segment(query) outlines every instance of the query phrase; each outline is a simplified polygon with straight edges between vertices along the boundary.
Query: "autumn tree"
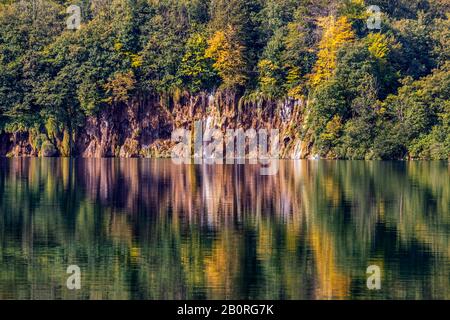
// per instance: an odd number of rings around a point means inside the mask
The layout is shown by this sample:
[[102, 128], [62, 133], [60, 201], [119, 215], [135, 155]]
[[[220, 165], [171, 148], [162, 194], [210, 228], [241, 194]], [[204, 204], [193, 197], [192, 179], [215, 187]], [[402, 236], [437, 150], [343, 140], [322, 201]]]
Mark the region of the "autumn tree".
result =
[[213, 68], [213, 60], [204, 54], [208, 47], [208, 43], [206, 37], [201, 33], [194, 33], [187, 41], [185, 48], [185, 52], [182, 59], [179, 71], [179, 74], [183, 81], [183, 83], [191, 93], [196, 93], [201, 90], [207, 90], [215, 84], [217, 76]]
[[45, 144], [47, 150], [58, 149], [59, 155], [69, 155], [72, 151], [71, 145], [89, 118], [133, 101], [160, 100], [169, 106], [186, 94], [193, 96], [203, 92], [213, 93], [218, 88], [230, 90], [240, 102], [242, 97], [257, 97], [267, 105], [273, 106], [290, 99], [302, 101], [304, 121], [293, 134], [300, 135], [321, 154], [332, 157], [349, 158], [399, 158], [410, 157], [441, 159], [448, 157], [448, 62], [450, 56], [448, 0], [374, 0], [369, 3], [380, 6], [383, 13], [381, 30], [369, 30], [366, 26], [368, 1], [359, 0], [120, 0], [81, 0], [77, 2], [82, 8], [82, 26], [80, 30], [67, 30], [66, 25], [68, 0], [48, 0], [16, 1], [2, 0], [0, 7], [0, 134], [27, 132], [36, 151]]
[[213, 66], [214, 68], [222, 79], [224, 88], [236, 88], [245, 84], [248, 79], [246, 72], [246, 65], [244, 59], [244, 46], [240, 43], [235, 30], [230, 26], [224, 30], [217, 31], [208, 42], [208, 47], [205, 53], [205, 57], [215, 60]]
[[314, 87], [331, 78], [336, 67], [337, 53], [339, 49], [353, 41], [355, 37], [355, 35], [352, 29], [351, 25], [346, 17], [334, 18], [336, 17], [330, 16], [325, 18], [321, 18], [317, 24], [323, 29], [323, 34], [319, 46], [319, 51], [317, 55], [317, 60], [311, 78], [311, 83]]

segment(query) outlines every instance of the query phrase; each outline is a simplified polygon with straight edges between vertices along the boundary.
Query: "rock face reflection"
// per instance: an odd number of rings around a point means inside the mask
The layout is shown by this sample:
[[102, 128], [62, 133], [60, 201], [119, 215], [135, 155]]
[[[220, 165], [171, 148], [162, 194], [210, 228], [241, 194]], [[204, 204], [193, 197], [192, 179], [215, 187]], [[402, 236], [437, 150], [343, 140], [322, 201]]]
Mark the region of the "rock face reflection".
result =
[[[450, 183], [448, 162], [377, 162], [291, 161], [281, 162], [278, 176], [261, 176], [258, 165], [199, 166], [175, 165], [169, 160], [67, 159], [2, 159], [0, 166], [0, 299], [37, 299], [67, 298], [74, 299], [330, 299], [427, 299], [450, 298]], [[82, 274], [81, 290], [71, 291], [66, 288], [66, 267], [79, 264]], [[368, 291], [366, 267], [377, 264], [382, 270], [382, 288], [378, 291]]]

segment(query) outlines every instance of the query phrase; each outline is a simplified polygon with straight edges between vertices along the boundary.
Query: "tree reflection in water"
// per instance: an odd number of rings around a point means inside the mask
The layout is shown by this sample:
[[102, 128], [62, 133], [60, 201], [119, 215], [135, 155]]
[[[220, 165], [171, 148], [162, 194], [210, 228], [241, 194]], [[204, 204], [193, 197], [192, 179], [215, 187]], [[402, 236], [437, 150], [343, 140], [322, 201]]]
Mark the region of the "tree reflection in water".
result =
[[[338, 299], [397, 298], [401, 299], [450, 298], [450, 187], [448, 162], [281, 161], [278, 176], [261, 176], [257, 165], [194, 166], [174, 165], [170, 160], [116, 159], [2, 159], [0, 165], [0, 298], [41, 299], [63, 298], [88, 299], [243, 299]], [[66, 269], [69, 264], [78, 264], [82, 271], [82, 290], [71, 291], [66, 288]], [[366, 268], [373, 264], [380, 266], [383, 274], [381, 291], [369, 291], [366, 287]]]

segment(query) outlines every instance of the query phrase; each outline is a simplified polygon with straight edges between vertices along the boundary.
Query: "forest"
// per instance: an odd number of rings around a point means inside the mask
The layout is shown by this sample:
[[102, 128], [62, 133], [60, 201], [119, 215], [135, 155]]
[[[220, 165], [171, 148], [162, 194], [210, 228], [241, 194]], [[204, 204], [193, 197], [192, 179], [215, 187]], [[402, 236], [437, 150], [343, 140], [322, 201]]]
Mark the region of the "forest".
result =
[[[43, 0], [9, 1], [2, 0], [0, 6], [0, 142], [3, 155], [18, 155], [11, 151], [19, 142], [30, 150], [21, 154], [72, 156], [81, 154], [80, 139], [87, 136], [87, 125], [106, 112], [115, 115], [128, 106], [138, 104], [149, 112], [162, 112], [155, 105], [154, 100], [172, 115], [183, 112], [189, 103], [202, 96], [220, 97], [235, 110], [233, 122], [240, 122], [240, 114], [273, 107], [275, 113], [294, 103], [299, 109], [297, 117], [281, 141], [301, 140], [308, 150], [304, 156], [315, 154], [332, 159], [417, 159], [444, 160], [450, 158], [450, 0], [90, 0]], [[150, 134], [144, 125], [136, 125], [129, 139], [119, 134], [111, 140], [110, 155], [130, 154], [119, 147], [142, 148], [144, 136]], [[66, 10], [71, 4], [81, 7], [80, 28], [68, 29], [70, 14]], [[159, 118], [151, 134], [151, 141], [171, 139], [166, 130], [154, 129], [164, 127], [164, 118]], [[371, 6], [379, 6], [379, 16], [367, 9]], [[379, 18], [379, 29], [369, 26]]]
[[[449, 259], [450, 185], [444, 177], [449, 174], [446, 162], [404, 161], [281, 161], [279, 175], [261, 178], [257, 167], [207, 166], [175, 166], [170, 160], [144, 161], [89, 160], [84, 161], [63, 158], [44, 161], [37, 159], [15, 159], [8, 162], [0, 160], [0, 275], [0, 299], [225, 299], [230, 296], [237, 299], [450, 299]], [[68, 261], [76, 261], [83, 270], [82, 289], [78, 292], [60, 289], [65, 280]], [[366, 268], [371, 262], [384, 267], [383, 290], [370, 292], [366, 288]]]

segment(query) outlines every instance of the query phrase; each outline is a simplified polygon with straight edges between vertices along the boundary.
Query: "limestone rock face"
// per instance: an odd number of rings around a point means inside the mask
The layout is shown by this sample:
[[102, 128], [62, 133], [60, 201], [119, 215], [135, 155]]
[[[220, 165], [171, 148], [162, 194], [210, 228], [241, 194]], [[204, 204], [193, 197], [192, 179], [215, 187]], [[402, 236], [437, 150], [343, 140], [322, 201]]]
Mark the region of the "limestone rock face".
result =
[[135, 139], [129, 138], [127, 138], [121, 148], [120, 147], [119, 157], [124, 158], [134, 158], [139, 157], [140, 153], [140, 147], [139, 143], [140, 142]]
[[[72, 156], [91, 158], [118, 157], [128, 158], [141, 157], [171, 157], [173, 147], [178, 143], [172, 140], [172, 132], [176, 129], [182, 129], [192, 133], [198, 130], [199, 122], [204, 133], [221, 131], [226, 138], [227, 130], [248, 129], [265, 130], [278, 129], [280, 136], [280, 158], [303, 159], [309, 157], [312, 146], [307, 137], [300, 138], [299, 133], [302, 129], [303, 119], [303, 102], [294, 100], [289, 100], [274, 102], [265, 102], [261, 101], [251, 102], [240, 101], [236, 97], [225, 94], [212, 94], [202, 93], [195, 96], [186, 96], [168, 106], [163, 104], [163, 99], [155, 98], [140, 98], [125, 104], [111, 106], [100, 111], [97, 115], [88, 117], [83, 127], [74, 130], [72, 145]], [[20, 134], [10, 135], [3, 133], [0, 137], [0, 155], [21, 156], [39, 156], [57, 156], [58, 152], [47, 146], [45, 151], [34, 150], [30, 144], [28, 134]]]
[[0, 156], [16, 157], [33, 156], [37, 156], [37, 152], [33, 148], [28, 138], [28, 133], [22, 133], [8, 134], [2, 133], [0, 139], [1, 144], [0, 147]]

